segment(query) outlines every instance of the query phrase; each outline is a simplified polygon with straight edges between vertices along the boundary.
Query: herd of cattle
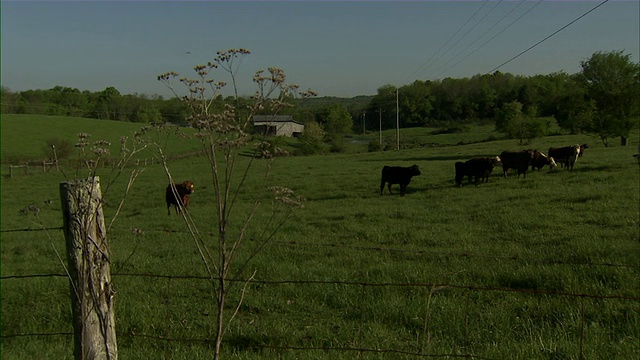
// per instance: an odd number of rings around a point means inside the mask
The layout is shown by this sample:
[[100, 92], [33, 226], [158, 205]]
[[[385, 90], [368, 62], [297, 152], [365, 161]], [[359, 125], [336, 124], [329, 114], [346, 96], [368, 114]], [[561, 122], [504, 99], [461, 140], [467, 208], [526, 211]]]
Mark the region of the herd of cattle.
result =
[[[540, 151], [531, 149], [519, 151], [504, 151], [497, 157], [478, 157], [462, 162], [455, 162], [455, 181], [458, 186], [462, 186], [465, 176], [470, 181], [475, 180], [475, 185], [487, 181], [494, 167], [501, 165], [503, 170], [503, 174], [506, 179], [508, 169], [515, 169], [518, 175], [525, 177], [529, 166], [532, 171], [542, 169], [546, 164], [552, 169], [559, 165], [572, 171], [575, 161], [584, 154], [587, 144], [560, 147], [550, 147], [547, 155]], [[383, 166], [380, 188], [380, 192], [382, 196], [386, 183], [390, 194], [392, 184], [400, 184], [400, 193], [402, 197], [413, 176], [421, 175], [418, 165], [408, 167], [388, 166]]]
[[[462, 186], [465, 176], [470, 181], [475, 180], [476, 187], [480, 182], [488, 182], [489, 176], [492, 172], [494, 167], [501, 165], [503, 169], [503, 174], [506, 179], [508, 169], [516, 169], [518, 177], [522, 174], [524, 178], [529, 167], [532, 171], [541, 169], [546, 165], [553, 169], [559, 164], [571, 171], [577, 159], [582, 156], [588, 144], [574, 145], [557, 148], [553, 147], [549, 148], [547, 155], [538, 150], [504, 151], [497, 157], [478, 157], [462, 162], [455, 162], [455, 181], [458, 186]], [[407, 187], [411, 181], [412, 177], [422, 175], [417, 164], [408, 167], [392, 166], [383, 166], [380, 187], [380, 194], [383, 195], [385, 184], [391, 194], [391, 186], [397, 183], [400, 187], [400, 195], [404, 196]], [[169, 216], [171, 205], [175, 206], [176, 213], [179, 214], [183, 208], [188, 208], [190, 196], [195, 190], [193, 182], [185, 181], [179, 184], [170, 183], [166, 189], [166, 197], [167, 209]]]

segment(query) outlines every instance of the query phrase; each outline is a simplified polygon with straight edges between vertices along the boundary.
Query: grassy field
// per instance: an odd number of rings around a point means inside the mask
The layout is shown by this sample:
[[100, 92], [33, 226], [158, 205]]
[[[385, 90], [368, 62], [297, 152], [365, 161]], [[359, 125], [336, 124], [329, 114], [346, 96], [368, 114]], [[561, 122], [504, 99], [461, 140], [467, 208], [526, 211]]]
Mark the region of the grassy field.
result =
[[[132, 123], [117, 121], [59, 116], [28, 115], [14, 114], [3, 114], [0, 128], [2, 145], [1, 152], [3, 165], [7, 163], [22, 164], [26, 161], [35, 162], [40, 162], [46, 158], [44, 148], [47, 140], [55, 138], [66, 140], [73, 144], [78, 142], [78, 133], [87, 133], [92, 136], [88, 140], [92, 143], [101, 139], [112, 143], [112, 157], [118, 157], [121, 136], [126, 136], [130, 138], [129, 147], [134, 133], [140, 130], [144, 124]], [[200, 150], [198, 143], [181, 141], [179, 136], [164, 136], [155, 139], [167, 152], [178, 154]], [[135, 157], [141, 159], [154, 157], [154, 153], [149, 151], [143, 151]], [[191, 129], [175, 127], [176, 131], [190, 133]], [[77, 156], [74, 151], [72, 157]], [[6, 167], [3, 166], [3, 174]]]
[[[488, 359], [635, 359], [640, 351], [640, 194], [640, 170], [634, 157], [639, 137], [636, 133], [627, 147], [605, 147], [588, 135], [564, 135], [545, 137], [525, 147], [544, 149], [576, 143], [591, 145], [572, 171], [543, 169], [519, 179], [512, 173], [505, 180], [497, 168], [486, 185], [454, 187], [454, 162], [476, 156], [498, 155], [502, 150], [526, 148], [511, 140], [485, 141], [493, 134], [490, 127], [477, 126], [462, 134], [433, 134], [432, 130], [402, 131], [406, 143], [449, 145], [367, 153], [366, 142], [354, 142], [348, 154], [279, 158], [272, 164], [266, 160], [254, 161], [252, 175], [241, 192], [233, 227], [237, 230], [252, 199], [262, 200], [242, 256], [247, 256], [269, 228], [274, 207], [266, 187], [287, 186], [307, 199], [250, 265], [243, 277], [256, 273], [238, 313], [225, 338], [224, 356], [242, 359], [288, 359], [419, 358], [413, 354], [461, 356], [467, 354]], [[112, 270], [116, 291], [116, 322], [120, 357], [124, 359], [211, 359], [212, 345], [203, 340], [213, 338], [215, 305], [208, 282], [193, 278], [207, 273], [180, 217], [167, 215], [164, 200], [166, 176], [159, 165], [149, 165], [142, 172], [108, 234], [112, 251]], [[64, 273], [55, 251], [64, 256], [61, 210], [57, 185], [66, 180], [61, 173], [52, 172], [2, 179], [2, 276]], [[71, 332], [69, 285], [64, 277], [4, 278], [1, 283], [2, 319], [2, 359], [72, 359], [73, 340], [71, 335], [9, 336], [19, 334], [54, 334]], [[214, 248], [213, 195], [210, 171], [205, 158], [195, 157], [170, 162], [173, 178], [192, 180], [197, 185], [189, 210], [210, 245]], [[413, 179], [406, 196], [379, 194], [380, 169], [385, 165], [409, 166], [418, 163], [423, 174]], [[104, 169], [100, 172], [108, 222], [113, 217], [129, 175], [115, 179]], [[41, 209], [37, 216], [19, 211], [31, 204]], [[25, 143], [14, 143], [14, 154], [28, 153]], [[181, 139], [179, 149], [192, 149], [198, 145]], [[229, 312], [242, 287], [238, 283], [233, 290]], [[3, 158], [6, 135], [3, 115]]]

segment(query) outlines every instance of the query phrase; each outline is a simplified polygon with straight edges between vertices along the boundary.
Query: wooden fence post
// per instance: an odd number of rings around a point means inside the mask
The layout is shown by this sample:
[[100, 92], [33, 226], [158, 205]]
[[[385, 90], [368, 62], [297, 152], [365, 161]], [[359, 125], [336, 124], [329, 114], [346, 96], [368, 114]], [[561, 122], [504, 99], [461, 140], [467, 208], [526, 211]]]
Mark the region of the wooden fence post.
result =
[[102, 207], [101, 191], [98, 177], [60, 183], [60, 191], [63, 213], [64, 232], [66, 240], [68, 267], [70, 277], [74, 335], [74, 356], [76, 360], [96, 359], [117, 360], [117, 350], [113, 296], [114, 296], [110, 275], [110, 252], [106, 236], [106, 229]]

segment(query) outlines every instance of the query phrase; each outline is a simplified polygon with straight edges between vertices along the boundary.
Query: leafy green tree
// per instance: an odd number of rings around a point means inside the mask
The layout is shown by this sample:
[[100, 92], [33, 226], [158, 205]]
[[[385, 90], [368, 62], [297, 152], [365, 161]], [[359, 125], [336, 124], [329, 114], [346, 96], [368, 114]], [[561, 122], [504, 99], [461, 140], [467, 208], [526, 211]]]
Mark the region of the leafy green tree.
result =
[[496, 130], [502, 132], [506, 133], [508, 137], [518, 139], [520, 144], [529, 143], [534, 139], [545, 135], [545, 133], [550, 125], [537, 117], [537, 108], [531, 107], [525, 112], [522, 111], [523, 105], [517, 101], [508, 103], [504, 104], [498, 112], [496, 122]]
[[428, 124], [431, 117], [431, 111], [433, 110], [431, 88], [429, 83], [422, 81], [416, 81], [411, 84], [400, 88], [398, 97], [399, 105], [400, 118], [404, 125], [411, 127], [420, 126], [424, 126]]
[[607, 147], [607, 140], [608, 136], [620, 136], [622, 146], [627, 145], [627, 139], [631, 131], [638, 126], [638, 119], [640, 104], [640, 64], [631, 62], [630, 54], [625, 54], [621, 51], [612, 51], [610, 52], [596, 52], [587, 60], [581, 62], [582, 71], [579, 78], [585, 89], [589, 98], [595, 101], [596, 107], [596, 120], [592, 122], [592, 131], [599, 135]]
[[320, 114], [319, 115], [320, 123], [324, 131], [325, 141], [329, 143], [333, 152], [340, 152], [344, 150], [344, 141], [343, 139], [344, 135], [351, 132], [353, 127], [353, 120], [350, 113], [347, 110], [344, 105], [336, 103], [331, 105]]
[[490, 86], [490, 79], [491, 75], [477, 75], [472, 78], [470, 84], [470, 95], [474, 102], [475, 102], [476, 114], [479, 119], [495, 118], [497, 110], [497, 102], [498, 100], [497, 91]]
[[305, 128], [303, 133], [300, 137], [301, 150], [302, 154], [307, 155], [311, 155], [320, 153], [324, 152], [324, 143], [325, 133], [322, 127], [316, 121], [312, 121], [306, 124], [305, 123]]
[[383, 129], [395, 127], [396, 97], [396, 86], [386, 84], [377, 89], [377, 93], [371, 101], [367, 110], [367, 119], [374, 118], [375, 126], [371, 127], [377, 131], [379, 128], [380, 118], [382, 121], [382, 125]]
[[522, 104], [516, 101], [514, 101], [503, 105], [497, 114], [496, 121], [496, 131], [503, 132], [509, 134], [510, 129], [514, 122], [518, 121], [522, 116]]
[[1, 114], [7, 114], [22, 113], [26, 104], [24, 100], [19, 93], [12, 92], [9, 87], [2, 86], [1, 88], [0, 101], [1, 99], [0, 110]]

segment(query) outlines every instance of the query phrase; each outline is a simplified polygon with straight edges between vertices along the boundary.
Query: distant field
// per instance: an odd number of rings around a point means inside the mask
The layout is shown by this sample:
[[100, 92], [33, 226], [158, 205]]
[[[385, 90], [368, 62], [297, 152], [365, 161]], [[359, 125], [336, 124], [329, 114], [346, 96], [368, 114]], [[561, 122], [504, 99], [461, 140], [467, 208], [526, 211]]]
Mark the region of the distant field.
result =
[[[1, 137], [2, 145], [1, 154], [3, 163], [10, 162], [22, 163], [26, 161], [41, 161], [45, 158], [44, 148], [48, 139], [56, 138], [68, 140], [75, 145], [78, 141], [77, 133], [87, 133], [91, 135], [90, 141], [105, 140], [112, 144], [112, 152], [116, 157], [120, 146], [120, 140], [122, 136], [132, 137], [134, 133], [142, 128], [146, 124], [130, 123], [117, 121], [57, 116], [3, 114], [1, 120]], [[171, 137], [167, 139], [159, 139], [170, 153], [181, 153], [200, 150], [198, 143], [186, 143], [175, 137]], [[151, 153], [144, 152], [140, 154], [140, 158], [151, 157]], [[183, 131], [190, 133], [191, 129], [179, 128]], [[74, 152], [73, 157], [78, 156]]]
[[[298, 209], [247, 269], [245, 279], [255, 271], [256, 282], [248, 286], [244, 301], [226, 336], [223, 357], [243, 359], [340, 359], [371, 358], [416, 359], [418, 354], [447, 357], [470, 355], [491, 359], [634, 359], [640, 351], [640, 230], [640, 169], [634, 157], [640, 137], [635, 133], [627, 147], [605, 147], [590, 135], [562, 135], [545, 137], [525, 146], [513, 140], [483, 141], [494, 133], [490, 126], [472, 126], [467, 134], [432, 134], [433, 129], [402, 130], [402, 142], [449, 145], [367, 153], [366, 142], [378, 135], [370, 133], [345, 154], [277, 158], [274, 163], [258, 159], [238, 199], [233, 228], [239, 229], [252, 199], [262, 200], [241, 257], [246, 257], [268, 229], [274, 203], [265, 188], [276, 185], [285, 186], [306, 197], [305, 209]], [[149, 165], [141, 173], [108, 235], [111, 243], [119, 354], [122, 359], [211, 359], [212, 346], [200, 340], [213, 338], [214, 304], [208, 282], [179, 276], [203, 276], [206, 271], [181, 219], [167, 215], [163, 196], [167, 178], [159, 165]], [[34, 231], [62, 226], [58, 187], [65, 179], [60, 172], [1, 179], [2, 276], [64, 273], [54, 249], [64, 258], [64, 241], [61, 230]], [[63, 277], [3, 278], [2, 283], [2, 359], [72, 359], [73, 340], [69, 335], [7, 337], [18, 334], [51, 334], [71, 332], [68, 281]], [[524, 180], [511, 173], [506, 180], [497, 168], [485, 185], [454, 187], [454, 163], [474, 156], [495, 155], [506, 149], [545, 148], [585, 142], [591, 146], [572, 170], [529, 172]], [[190, 179], [197, 185], [189, 211], [209, 245], [214, 247], [213, 194], [209, 165], [203, 156], [171, 161], [170, 166], [174, 179]], [[379, 194], [380, 169], [385, 165], [405, 166], [419, 164], [423, 174], [413, 179], [405, 196]], [[107, 219], [113, 218], [129, 174], [116, 179], [103, 168], [101, 172]], [[166, 142], [178, 153], [195, 145], [172, 139]], [[115, 126], [102, 132], [117, 139], [120, 123], [109, 123]], [[41, 209], [37, 216], [20, 213], [29, 204]], [[230, 301], [239, 299], [241, 286], [233, 288]], [[5, 119], [3, 115], [3, 158], [5, 149]]]

